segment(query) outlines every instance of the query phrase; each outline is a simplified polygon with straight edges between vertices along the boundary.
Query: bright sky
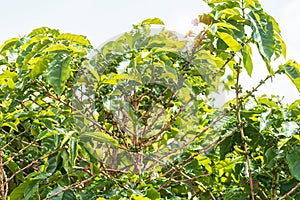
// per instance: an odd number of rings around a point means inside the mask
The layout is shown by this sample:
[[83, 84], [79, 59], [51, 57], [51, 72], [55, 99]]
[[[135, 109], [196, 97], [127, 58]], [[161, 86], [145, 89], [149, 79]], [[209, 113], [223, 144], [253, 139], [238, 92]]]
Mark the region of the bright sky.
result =
[[[49, 1], [41, 0], [2, 0], [0, 3], [0, 27], [2, 27], [0, 33], [0, 45], [6, 40], [19, 35], [28, 34], [32, 29], [43, 26], [60, 29], [63, 32], [67, 32], [86, 35], [93, 45], [96, 47], [112, 37], [130, 29], [132, 24], [142, 21], [144, 19], [152, 17], [160, 17], [165, 23], [167, 28], [185, 34], [191, 27], [191, 20], [208, 9], [206, 5], [200, 0], [161, 0], [84, 0], [53, 0]], [[288, 59], [293, 59], [300, 62], [299, 52], [300, 44], [299, 34], [300, 20], [300, 0], [261, 0], [264, 9], [278, 21], [281, 28], [283, 37], [287, 44], [288, 52]], [[262, 88], [261, 93], [275, 93], [285, 97], [285, 102], [289, 103], [300, 96], [297, 91], [286, 78], [279, 78], [271, 84], [269, 84]], [[261, 62], [255, 62], [254, 73], [259, 75], [253, 77], [254, 81], [244, 77], [243, 82], [245, 86], [252, 85], [257, 82], [267, 74], [265, 68]]]

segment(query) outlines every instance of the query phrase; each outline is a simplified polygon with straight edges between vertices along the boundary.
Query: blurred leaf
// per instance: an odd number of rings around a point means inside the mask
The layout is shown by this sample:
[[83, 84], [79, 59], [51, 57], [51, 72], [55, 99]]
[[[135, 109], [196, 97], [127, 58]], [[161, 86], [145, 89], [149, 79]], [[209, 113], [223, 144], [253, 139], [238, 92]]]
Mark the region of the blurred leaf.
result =
[[290, 121], [291, 122], [286, 122], [282, 123], [280, 132], [279, 133], [280, 135], [284, 135], [286, 137], [290, 137], [296, 134], [297, 132], [298, 134], [299, 126], [296, 122]]
[[160, 194], [157, 190], [153, 188], [150, 188], [146, 190], [146, 197], [147, 197], [152, 200], [154, 200], [161, 199], [161, 195]]
[[270, 148], [266, 150], [268, 151], [265, 152], [265, 156], [266, 158], [265, 163], [266, 167], [271, 169], [271, 168], [275, 167], [277, 159], [278, 151], [278, 150], [273, 147]]
[[224, 199], [225, 200], [235, 200], [248, 199], [248, 196], [245, 191], [244, 191], [239, 188], [233, 188], [226, 192]]
[[286, 155], [287, 162], [291, 173], [299, 182], [300, 180], [300, 146], [296, 145], [298, 146], [289, 146]]

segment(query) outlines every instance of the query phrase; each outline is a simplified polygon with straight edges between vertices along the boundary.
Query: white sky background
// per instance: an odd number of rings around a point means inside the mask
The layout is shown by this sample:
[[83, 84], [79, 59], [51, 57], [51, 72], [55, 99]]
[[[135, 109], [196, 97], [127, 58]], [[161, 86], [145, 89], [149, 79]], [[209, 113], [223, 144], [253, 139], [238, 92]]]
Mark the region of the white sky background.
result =
[[[0, 0], [0, 45], [6, 40], [16, 36], [28, 34], [32, 29], [44, 26], [59, 29], [64, 32], [86, 35], [95, 48], [112, 37], [131, 29], [131, 25], [151, 17], [159, 17], [165, 22], [167, 29], [176, 31], [184, 34], [192, 27], [191, 20], [197, 17], [197, 15], [205, 12], [209, 8], [200, 0], [106, 0], [53, 0], [49, 1], [41, 0]], [[287, 44], [287, 59], [292, 59], [300, 62], [300, 56], [299, 52], [300, 46], [299, 32], [300, 22], [300, 0], [260, 0], [265, 11], [273, 16], [279, 24], [282, 31], [282, 35]], [[260, 90], [259, 94], [268, 93], [273, 93], [285, 97], [284, 102], [290, 103], [294, 100], [299, 98], [299, 93], [287, 78], [280, 77], [271, 84], [266, 85]], [[253, 86], [266, 76], [267, 72], [262, 62], [255, 58], [254, 65], [253, 78], [250, 79], [245, 76], [242, 81], [245, 88], [250, 89], [249, 86]]]

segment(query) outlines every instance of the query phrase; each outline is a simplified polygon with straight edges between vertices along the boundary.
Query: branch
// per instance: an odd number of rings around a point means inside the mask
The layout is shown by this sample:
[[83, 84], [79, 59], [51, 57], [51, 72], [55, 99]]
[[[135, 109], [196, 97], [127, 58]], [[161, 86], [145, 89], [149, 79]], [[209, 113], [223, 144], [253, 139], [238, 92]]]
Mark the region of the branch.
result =
[[61, 149], [57, 149], [53, 151], [48, 154], [45, 155], [33, 161], [29, 164], [21, 169], [20, 169], [10, 176], [5, 182], [5, 184], [7, 184], [18, 174], [22, 172], [28, 168], [39, 162], [39, 160], [42, 160], [57, 152], [57, 151]]
[[11, 157], [9, 159], [8, 158], [6, 162], [2, 163], [0, 163], [0, 167], [5, 166], [7, 164], [16, 157], [18, 156], [24, 151], [28, 148], [32, 146], [33, 146], [33, 145], [36, 141], [35, 140], [33, 141], [26, 146], [24, 147], [20, 150], [19, 151], [19, 152], [15, 154]]
[[1, 199], [4, 200], [6, 199], [5, 194], [5, 187], [3, 178], [4, 176], [4, 169], [2, 163], [2, 148], [0, 148], [0, 187], [1, 195]]
[[297, 185], [284, 195], [277, 200], [282, 200], [289, 196], [290, 195], [300, 187], [300, 183], [297, 184]]
[[36, 81], [36, 85], [46, 92], [48, 95], [48, 97], [59, 102], [75, 111], [80, 111], [80, 112], [77, 113], [81, 115], [81, 116], [85, 118], [98, 128], [98, 129], [103, 131], [105, 132], [115, 139], [118, 140], [118, 138], [113, 135], [115, 134], [113, 134], [98, 123], [98, 122], [91, 118], [86, 116], [86, 115], [79, 110], [73, 106], [69, 104], [70, 103], [64, 101], [60, 98], [51, 93], [51, 92], [38, 83]]
[[[236, 66], [237, 75], [236, 82], [235, 90], [236, 96], [236, 106], [238, 127], [240, 131], [241, 136], [243, 140], [245, 139], [244, 129], [243, 124], [241, 118], [241, 110], [242, 102], [239, 98], [240, 90], [239, 80], [240, 70], [240, 66]], [[253, 182], [251, 169], [250, 158], [248, 154], [248, 147], [246, 142], [244, 141], [244, 149], [246, 157], [247, 168], [249, 177], [249, 181], [251, 194], [251, 199], [254, 200], [255, 200], [254, 187]]]
[[68, 190], [74, 189], [75, 188], [81, 185], [83, 185], [90, 182], [94, 178], [98, 176], [101, 173], [109, 179], [113, 181], [121, 187], [126, 190], [128, 190], [128, 188], [124, 186], [120, 183], [113, 179], [110, 175], [106, 173], [106, 171], [110, 171], [117, 172], [116, 170], [105, 169], [103, 165], [103, 170], [99, 170], [101, 171], [97, 173], [82, 181], [74, 183], [68, 186], [66, 186], [61, 190], [45, 198], [44, 200], [48, 200]]
[[153, 142], [153, 141], [157, 140], [157, 138], [161, 136], [172, 124], [176, 119], [186, 108], [191, 101], [193, 99], [190, 99], [186, 104], [186, 105], [181, 108], [174, 116], [174, 117], [167, 122], [161, 129], [160, 131], [153, 136], [148, 139], [144, 145], [144, 147], [150, 146]]
[[181, 149], [189, 145], [193, 142], [199, 137], [205, 133], [211, 128], [218, 122], [228, 115], [228, 114], [234, 109], [230, 108], [231, 109], [226, 111], [214, 121], [201, 131], [197, 134], [188, 142], [173, 150], [168, 154], [163, 157], [163, 158], [171, 155]]
[[99, 175], [97, 174], [92, 175], [94, 176], [89, 177], [89, 178], [84, 180], [80, 182], [75, 183], [65, 187], [61, 190], [45, 198], [44, 200], [48, 200], [68, 190], [72, 189], [76, 187], [84, 184], [90, 181], [97, 176]]

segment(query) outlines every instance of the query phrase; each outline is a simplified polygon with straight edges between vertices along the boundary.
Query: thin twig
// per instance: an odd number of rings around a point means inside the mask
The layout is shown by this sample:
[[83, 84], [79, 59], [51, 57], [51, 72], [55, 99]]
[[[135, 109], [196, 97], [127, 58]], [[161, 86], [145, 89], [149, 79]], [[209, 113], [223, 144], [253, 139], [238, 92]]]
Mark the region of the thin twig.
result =
[[0, 167], [5, 166], [6, 165], [16, 157], [18, 156], [24, 151], [28, 148], [32, 146], [36, 141], [35, 140], [33, 141], [26, 146], [22, 148], [22, 149], [18, 151], [19, 152], [15, 154], [4, 162], [5, 163], [0, 163]]
[[[236, 66], [237, 75], [236, 82], [235, 90], [236, 96], [236, 106], [237, 116], [238, 128], [239, 128], [242, 139], [246, 139], [245, 138], [243, 123], [241, 117], [241, 110], [242, 102], [239, 98], [240, 90], [239, 80], [240, 70], [240, 66]], [[246, 161], [249, 178], [250, 189], [251, 195], [251, 199], [254, 200], [255, 200], [255, 198], [253, 182], [251, 168], [250, 158], [248, 152], [248, 146], [246, 142], [244, 140], [244, 149], [246, 157]]]
[[10, 176], [5, 182], [5, 184], [9, 183], [15, 176], [27, 169], [35, 164], [37, 164], [39, 161], [44, 159], [55, 153], [61, 149], [57, 149], [53, 151], [48, 154], [45, 155], [31, 162], [31, 163], [20, 169]]
[[300, 187], [300, 183], [297, 184], [297, 185], [284, 195], [277, 200], [282, 200], [289, 196], [290, 195]]
[[95, 175], [91, 176], [88, 178], [80, 182], [77, 182], [65, 187], [61, 190], [45, 198], [44, 200], [47, 200], [52, 198], [68, 190], [72, 189], [81, 185], [83, 185], [88, 182], [89, 182], [94, 178], [99, 175], [97, 174], [93, 174]]

